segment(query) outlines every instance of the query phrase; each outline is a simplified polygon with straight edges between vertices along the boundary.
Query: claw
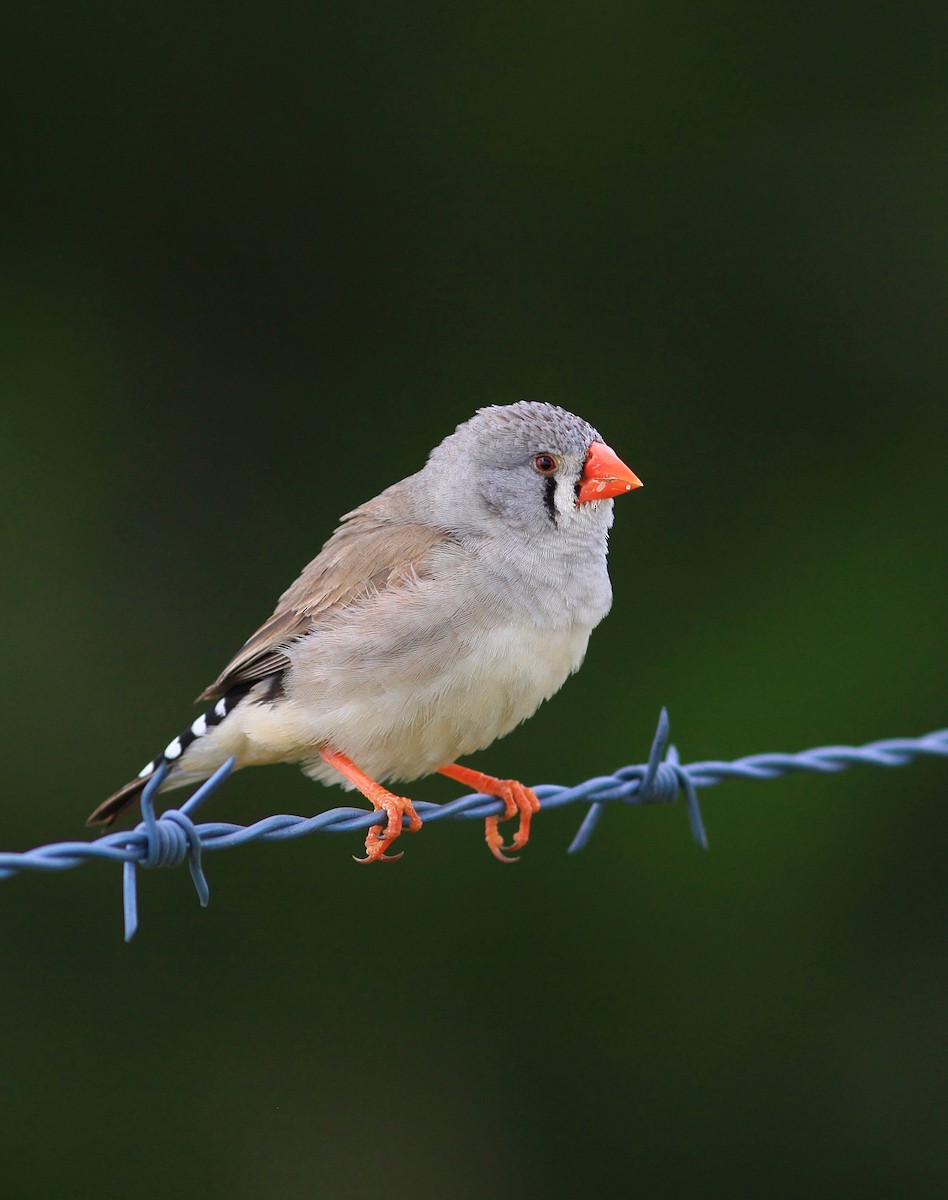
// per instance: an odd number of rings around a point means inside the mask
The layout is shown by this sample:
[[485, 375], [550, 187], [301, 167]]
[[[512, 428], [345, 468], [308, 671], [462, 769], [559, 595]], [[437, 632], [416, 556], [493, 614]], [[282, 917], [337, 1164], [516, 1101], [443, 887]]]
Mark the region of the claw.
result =
[[[392, 840], [375, 833], [375, 827], [373, 827], [366, 839], [367, 856], [363, 857], [352, 855], [353, 861], [362, 864], [374, 862], [392, 862], [397, 861], [403, 857], [403, 851], [393, 855], [385, 854], [384, 850], [390, 845]], [[409, 831], [414, 832], [410, 827]]]
[[485, 819], [485, 840], [491, 852], [498, 861], [505, 863], [514, 863], [519, 861], [519, 857], [511, 857], [503, 852], [514, 848], [503, 845], [503, 837], [498, 828], [501, 816], [492, 816]]

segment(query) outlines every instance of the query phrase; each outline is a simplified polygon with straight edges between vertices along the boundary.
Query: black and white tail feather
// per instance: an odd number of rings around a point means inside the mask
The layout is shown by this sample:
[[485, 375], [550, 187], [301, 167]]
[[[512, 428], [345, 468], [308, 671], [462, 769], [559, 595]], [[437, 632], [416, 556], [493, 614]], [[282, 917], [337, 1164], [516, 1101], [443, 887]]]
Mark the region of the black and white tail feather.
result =
[[[164, 750], [144, 767], [135, 779], [130, 781], [96, 808], [86, 821], [87, 826], [109, 826], [120, 816], [123, 811], [137, 801], [145, 786], [161, 765], [166, 764], [170, 767], [182, 757], [191, 744], [221, 724], [230, 713], [244, 700], [255, 683], [247, 682], [231, 688], [209, 709], [198, 717], [189, 727], [172, 740]], [[165, 787], [175, 787], [175, 782], [172, 774]], [[182, 783], [191, 782], [185, 778]]]

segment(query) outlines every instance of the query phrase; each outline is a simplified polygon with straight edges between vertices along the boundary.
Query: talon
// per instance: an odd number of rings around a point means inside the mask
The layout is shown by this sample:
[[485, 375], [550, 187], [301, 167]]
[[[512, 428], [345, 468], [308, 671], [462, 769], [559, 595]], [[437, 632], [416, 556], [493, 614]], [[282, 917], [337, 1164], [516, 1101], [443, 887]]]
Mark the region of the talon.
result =
[[392, 862], [397, 861], [403, 857], [404, 852], [400, 852], [394, 855], [389, 855], [382, 853], [374, 855], [368, 855], [365, 857], [359, 857], [352, 854], [353, 861], [360, 864], [366, 864], [377, 861], [386, 862]]
[[518, 862], [519, 858], [509, 856], [503, 852], [511, 848], [503, 845], [503, 839], [498, 827], [500, 816], [486, 817], [485, 826], [486, 824], [485, 838], [487, 845], [497, 860], [504, 863], [513, 863]]

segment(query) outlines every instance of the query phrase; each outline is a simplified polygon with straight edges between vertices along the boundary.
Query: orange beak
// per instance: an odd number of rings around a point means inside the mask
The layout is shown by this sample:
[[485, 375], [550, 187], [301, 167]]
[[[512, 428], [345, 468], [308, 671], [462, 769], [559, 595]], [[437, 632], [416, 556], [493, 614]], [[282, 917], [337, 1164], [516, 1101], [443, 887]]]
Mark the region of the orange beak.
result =
[[604, 499], [616, 496], [643, 486], [641, 481], [618, 457], [604, 442], [592, 442], [588, 452], [577, 496], [578, 503]]

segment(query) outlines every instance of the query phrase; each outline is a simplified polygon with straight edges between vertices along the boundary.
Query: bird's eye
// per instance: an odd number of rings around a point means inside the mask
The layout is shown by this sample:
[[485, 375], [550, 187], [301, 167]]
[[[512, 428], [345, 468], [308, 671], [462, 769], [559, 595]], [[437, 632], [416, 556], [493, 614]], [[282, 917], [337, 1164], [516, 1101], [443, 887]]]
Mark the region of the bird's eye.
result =
[[536, 456], [533, 465], [538, 472], [545, 475], [550, 474], [556, 470], [557, 465], [557, 461], [552, 455], [544, 453]]

